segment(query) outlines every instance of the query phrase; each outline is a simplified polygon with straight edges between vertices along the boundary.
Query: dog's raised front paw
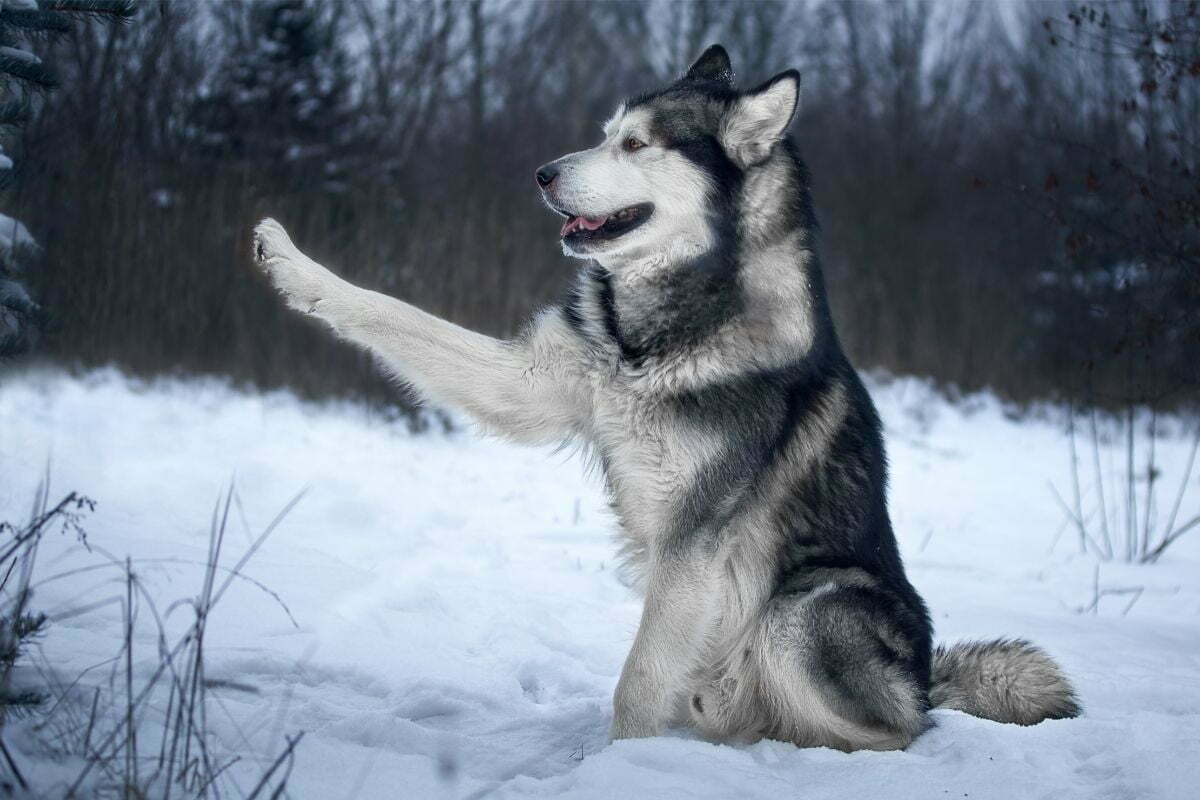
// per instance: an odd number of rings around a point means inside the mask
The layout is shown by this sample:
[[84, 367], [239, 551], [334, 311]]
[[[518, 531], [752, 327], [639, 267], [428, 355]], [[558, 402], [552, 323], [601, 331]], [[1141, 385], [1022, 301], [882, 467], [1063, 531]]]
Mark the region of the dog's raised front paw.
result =
[[265, 267], [275, 259], [301, 255], [280, 223], [271, 218], [265, 218], [254, 228], [254, 254], [255, 262]]
[[254, 230], [253, 245], [253, 256], [255, 264], [266, 274], [271, 283], [280, 293], [289, 307], [305, 313], [316, 313], [321, 303], [333, 291], [338, 279], [298, 250], [283, 227], [275, 220], [268, 218], [259, 223]]

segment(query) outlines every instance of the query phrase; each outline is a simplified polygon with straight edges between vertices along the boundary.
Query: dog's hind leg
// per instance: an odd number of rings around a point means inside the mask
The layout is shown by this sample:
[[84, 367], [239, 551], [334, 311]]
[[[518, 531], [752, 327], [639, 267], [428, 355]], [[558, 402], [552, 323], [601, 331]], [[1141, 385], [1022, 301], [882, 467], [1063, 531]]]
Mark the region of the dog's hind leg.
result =
[[911, 646], [897, 630], [878, 615], [879, 600], [870, 589], [829, 586], [776, 598], [768, 604], [760, 621], [717, 674], [693, 696], [693, 722], [709, 739], [751, 741], [762, 738], [791, 741], [802, 747], [825, 746], [846, 751], [904, 749], [926, 726], [927, 698], [912, 667]]
[[560, 314], [546, 311], [520, 340], [500, 341], [459, 327], [393, 298], [352, 285], [305, 256], [293, 243], [281, 225], [273, 220], [265, 220], [255, 228], [254, 260], [292, 309], [314, 316], [329, 325], [340, 336], [375, 352], [388, 367], [428, 397], [461, 408], [492, 430], [526, 442], [554, 442], [578, 433], [590, 410], [579, 346]]

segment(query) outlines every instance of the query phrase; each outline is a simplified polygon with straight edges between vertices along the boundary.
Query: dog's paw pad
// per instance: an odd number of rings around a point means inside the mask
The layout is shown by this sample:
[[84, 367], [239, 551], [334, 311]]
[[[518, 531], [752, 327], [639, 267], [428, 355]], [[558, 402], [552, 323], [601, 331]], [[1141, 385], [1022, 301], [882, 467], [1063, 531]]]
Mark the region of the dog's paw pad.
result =
[[275, 258], [293, 257], [296, 255], [295, 248], [285, 229], [275, 220], [268, 218], [263, 220], [255, 227], [253, 237], [253, 253], [256, 264], [263, 265]]

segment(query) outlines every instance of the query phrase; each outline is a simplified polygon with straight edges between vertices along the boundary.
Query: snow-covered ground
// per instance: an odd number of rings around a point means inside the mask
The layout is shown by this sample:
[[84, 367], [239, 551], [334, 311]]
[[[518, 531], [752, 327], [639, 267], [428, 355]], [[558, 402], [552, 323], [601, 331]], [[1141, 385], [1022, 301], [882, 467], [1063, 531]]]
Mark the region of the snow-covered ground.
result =
[[[48, 459], [55, 497], [75, 489], [99, 501], [84, 523], [95, 552], [56, 532], [44, 541], [37, 566], [40, 578], [127, 554], [162, 606], [197, 591], [214, 502], [233, 478], [240, 498], [225, 545], [229, 565], [300, 488], [308, 492], [245, 569], [285, 601], [296, 625], [274, 599], [249, 582], [236, 581], [217, 608], [207, 633], [208, 676], [255, 688], [215, 690], [208, 721], [227, 749], [249, 757], [229, 773], [243, 783], [278, 751], [284, 734], [306, 731], [289, 785], [291, 797], [868, 798], [1194, 798], [1200, 787], [1200, 530], [1152, 566], [1101, 565], [1100, 589], [1141, 588], [1141, 595], [1105, 595], [1095, 613], [1079, 613], [1092, 600], [1095, 560], [1080, 555], [1071, 530], [1054, 542], [1063, 520], [1047, 484], [1069, 487], [1062, 425], [1036, 420], [1013, 421], [987, 396], [951, 406], [917, 381], [871, 382], [888, 430], [893, 516], [911, 578], [933, 610], [939, 640], [1020, 634], [1047, 648], [1074, 678], [1085, 708], [1084, 717], [1023, 728], [935, 711], [937, 726], [904, 752], [846, 754], [767, 742], [747, 747], [715, 746], [678, 733], [655, 739], [606, 744], [612, 690], [638, 620], [639, 605], [614, 568], [610, 520], [598, 484], [569, 453], [521, 449], [464, 432], [415, 435], [354, 405], [306, 405], [285, 394], [246, 395], [209, 381], [132, 383], [108, 371], [73, 379], [55, 371], [0, 375], [0, 520], [23, 521]], [[124, 592], [113, 574], [98, 570], [42, 584], [33, 604], [56, 618], [35, 655], [68, 681], [117, 654], [121, 638], [121, 608], [113, 602], [80, 614], [78, 608]], [[144, 680], [158, 660], [151, 627], [139, 626], [134, 678]], [[10, 742], [43, 786], [56, 771], [28, 742]], [[1182, 440], [1159, 445], [1166, 477], [1177, 475], [1188, 449]], [[1200, 511], [1200, 485], [1194, 479], [1183, 510]], [[107, 684], [110, 666], [100, 666], [80, 680]]]

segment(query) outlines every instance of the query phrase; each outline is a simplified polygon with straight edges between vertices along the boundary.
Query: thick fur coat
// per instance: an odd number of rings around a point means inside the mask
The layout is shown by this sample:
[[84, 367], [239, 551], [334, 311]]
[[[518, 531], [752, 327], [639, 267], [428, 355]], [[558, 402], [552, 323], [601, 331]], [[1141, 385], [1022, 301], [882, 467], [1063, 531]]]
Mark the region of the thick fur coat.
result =
[[536, 172], [545, 203], [564, 217], [563, 250], [586, 261], [566, 301], [537, 315], [523, 336], [505, 343], [462, 329], [398, 301], [352, 286], [301, 254], [278, 223], [265, 220], [256, 231], [256, 260], [291, 307], [325, 321], [337, 334], [373, 351], [388, 369], [434, 401], [459, 407], [496, 433], [529, 443], [575, 440], [588, 447], [601, 467], [619, 524], [623, 555], [646, 597], [641, 624], [614, 693], [613, 738], [655, 736], [673, 724], [689, 725], [716, 741], [751, 741], [765, 737], [846, 750], [903, 748], [926, 727], [930, 705], [957, 708], [996, 720], [1027, 724], [1078, 713], [1070, 686], [1046, 654], [1021, 641], [974, 643], [933, 651], [927, 607], [906, 577], [888, 515], [886, 462], [879, 418], [834, 329], [823, 282], [806, 168], [786, 135], [799, 99], [799, 75], [790, 70], [747, 92], [736, 89], [726, 51], [713, 46], [678, 82], [620, 105], [598, 146], [546, 164]]

